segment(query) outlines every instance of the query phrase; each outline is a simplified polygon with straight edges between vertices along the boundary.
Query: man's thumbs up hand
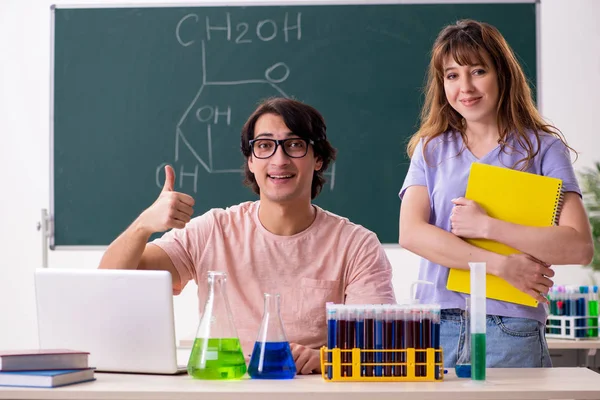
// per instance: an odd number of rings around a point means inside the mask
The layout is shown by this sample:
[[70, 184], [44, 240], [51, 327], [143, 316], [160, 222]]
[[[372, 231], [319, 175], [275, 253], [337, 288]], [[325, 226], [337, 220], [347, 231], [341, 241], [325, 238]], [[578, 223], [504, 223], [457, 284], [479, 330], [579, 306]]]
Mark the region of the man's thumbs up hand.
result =
[[170, 192], [174, 191], [175, 173], [173, 169], [170, 165], [166, 165], [165, 168], [165, 182], [162, 190], [163, 192], [168, 191]]
[[143, 229], [151, 233], [162, 232], [174, 228], [183, 228], [191, 220], [193, 213], [194, 199], [190, 196], [186, 194], [174, 191], [175, 181], [175, 173], [171, 165], [165, 166], [165, 182], [162, 190], [156, 201], [140, 215], [138, 221]]

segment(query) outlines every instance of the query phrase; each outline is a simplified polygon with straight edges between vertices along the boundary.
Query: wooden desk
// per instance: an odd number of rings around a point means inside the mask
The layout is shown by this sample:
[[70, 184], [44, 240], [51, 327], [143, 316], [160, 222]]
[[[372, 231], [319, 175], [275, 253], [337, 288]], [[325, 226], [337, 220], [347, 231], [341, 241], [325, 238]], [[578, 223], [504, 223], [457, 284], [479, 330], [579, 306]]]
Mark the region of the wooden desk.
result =
[[566, 349], [589, 350], [595, 350], [600, 349], [600, 340], [596, 339], [590, 340], [571, 340], [563, 339], [547, 338], [548, 349]]
[[300, 376], [288, 381], [259, 380], [243, 379], [239, 381], [205, 381], [195, 380], [186, 375], [172, 376], [96, 373], [97, 381], [51, 389], [37, 389], [0, 387], [0, 399], [17, 399], [56, 400], [62, 399], [101, 400], [213, 400], [307, 400], [362, 400], [369, 398], [380, 400], [416, 399], [425, 400], [449, 400], [556, 399], [600, 399], [600, 375], [586, 368], [554, 368], [550, 369], [488, 369], [488, 381], [482, 384], [474, 384], [471, 380], [458, 379], [451, 371], [444, 382], [408, 383], [336, 383], [326, 382], [319, 376]]
[[595, 364], [594, 359], [598, 349], [600, 349], [600, 339], [588, 340], [571, 340], [551, 338], [546, 338], [549, 350], [557, 349], [555, 350], [576, 350], [580, 355], [580, 360], [585, 360], [585, 362], [579, 362], [580, 366], [589, 367], [594, 367]]

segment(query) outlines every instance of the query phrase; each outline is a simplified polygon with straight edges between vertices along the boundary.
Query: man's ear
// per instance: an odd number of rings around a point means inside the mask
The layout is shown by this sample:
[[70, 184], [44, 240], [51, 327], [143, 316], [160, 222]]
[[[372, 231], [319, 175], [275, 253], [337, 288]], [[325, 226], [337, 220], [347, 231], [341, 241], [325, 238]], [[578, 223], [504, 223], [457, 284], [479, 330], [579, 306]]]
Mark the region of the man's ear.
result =
[[319, 157], [317, 157], [315, 164], [315, 171], [320, 171], [323, 165], [323, 162], [321, 158]]
[[247, 164], [250, 171], [251, 172], [254, 174], [253, 167], [252, 156], [248, 156], [250, 157], [247, 157]]

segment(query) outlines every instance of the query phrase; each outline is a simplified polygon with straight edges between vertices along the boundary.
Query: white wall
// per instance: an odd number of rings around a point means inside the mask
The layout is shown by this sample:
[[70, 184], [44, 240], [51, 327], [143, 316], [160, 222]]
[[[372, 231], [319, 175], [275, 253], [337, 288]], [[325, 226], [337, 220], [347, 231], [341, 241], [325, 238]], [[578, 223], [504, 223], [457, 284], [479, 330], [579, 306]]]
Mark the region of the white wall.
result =
[[[42, 255], [40, 234], [35, 229], [42, 208], [49, 208], [49, 106], [50, 4], [55, 3], [72, 4], [76, 1], [22, 0], [1, 0], [0, 5], [0, 168], [2, 175], [0, 197], [1, 222], [0, 237], [0, 349], [37, 347], [33, 270], [41, 265]], [[596, 22], [600, 15], [600, 2], [595, 0], [541, 0], [541, 101], [544, 115], [563, 131], [572, 146], [582, 152], [575, 166], [579, 169], [600, 160], [600, 138], [594, 122], [600, 108], [600, 30]], [[394, 281], [399, 297], [407, 297], [409, 284], [417, 275], [418, 257], [398, 248], [386, 248], [394, 269]], [[193, 335], [197, 321], [195, 287], [192, 283], [175, 301], [178, 337]], [[101, 252], [72, 252], [50, 252], [50, 267], [96, 268]], [[588, 283], [588, 272], [580, 267], [557, 267], [556, 283]], [[78, 0], [77, 3], [110, 4], [118, 1]], [[131, 4], [142, 2], [134, 0], [127, 0]]]

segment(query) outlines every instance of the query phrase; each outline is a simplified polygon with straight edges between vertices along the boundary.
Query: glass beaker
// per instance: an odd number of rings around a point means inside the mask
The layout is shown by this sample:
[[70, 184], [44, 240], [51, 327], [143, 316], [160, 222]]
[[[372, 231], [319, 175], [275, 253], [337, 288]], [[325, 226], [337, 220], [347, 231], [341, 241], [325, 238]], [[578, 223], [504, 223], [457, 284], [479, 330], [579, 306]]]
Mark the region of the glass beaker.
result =
[[248, 373], [252, 379], [292, 379], [296, 374], [296, 368], [289, 343], [285, 334], [280, 314], [280, 298], [279, 294], [274, 294], [264, 293], [264, 309], [262, 321], [248, 367]]
[[242, 377], [246, 371], [246, 365], [241, 346], [234, 323], [226, 293], [226, 272], [208, 271], [208, 295], [187, 366], [188, 374], [196, 379], [236, 379]]
[[463, 332], [462, 332], [464, 340], [462, 349], [458, 355], [457, 360], [455, 367], [455, 371], [458, 378], [471, 378], [471, 345], [470, 322], [470, 315], [471, 311], [470, 306], [470, 299], [468, 296], [465, 300], [465, 309], [464, 313], [465, 321]]

